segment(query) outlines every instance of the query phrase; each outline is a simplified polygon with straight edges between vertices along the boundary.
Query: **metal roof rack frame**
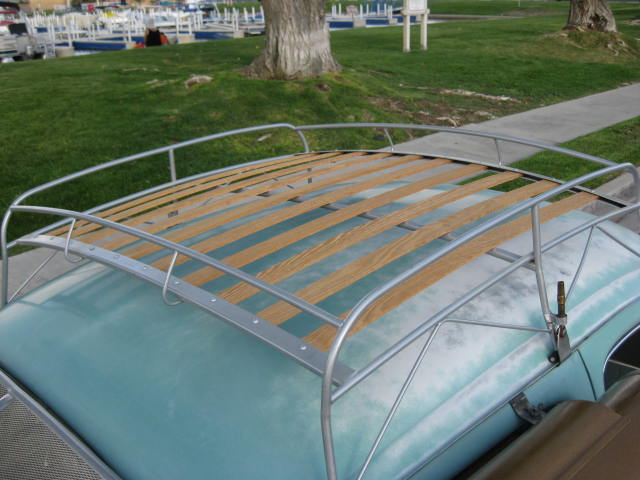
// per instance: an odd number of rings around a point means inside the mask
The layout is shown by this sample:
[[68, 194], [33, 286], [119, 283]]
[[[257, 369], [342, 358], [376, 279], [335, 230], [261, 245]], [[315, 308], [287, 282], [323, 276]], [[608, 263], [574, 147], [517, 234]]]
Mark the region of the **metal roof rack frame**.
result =
[[[29, 190], [13, 201], [3, 218], [0, 233], [3, 283], [0, 306], [9, 303], [47, 262], [50, 257], [9, 297], [9, 273], [8, 250], [17, 245], [45, 246], [64, 253], [68, 261], [72, 254], [117, 268], [159, 287], [163, 301], [169, 306], [186, 301], [221, 318], [278, 350], [322, 377], [321, 418], [327, 474], [331, 480], [337, 477], [331, 425], [331, 406], [355, 386], [408, 346], [426, 336], [426, 340], [357, 477], [362, 478], [406, 391], [442, 325], [449, 322], [522, 330], [550, 335], [553, 344], [562, 354], [561, 335], [564, 320], [551, 312], [544, 280], [542, 254], [582, 232], [590, 231], [581, 260], [569, 290], [571, 294], [588, 251], [593, 231], [597, 228], [636, 256], [640, 254], [602, 226], [603, 222], [640, 210], [640, 176], [632, 164], [619, 164], [597, 157], [559, 147], [507, 136], [456, 128], [390, 123], [361, 123], [294, 126], [282, 123], [241, 129], [207, 136], [122, 158], [80, 171]], [[107, 209], [159, 195], [171, 188], [194, 184], [213, 173], [208, 172], [180, 179], [176, 176], [175, 151], [191, 145], [236, 135], [272, 129], [288, 129], [299, 137], [304, 149], [300, 154], [261, 160], [216, 170], [216, 174], [230, 174], [218, 182], [229, 192], [238, 192], [232, 173], [244, 169], [248, 176], [270, 162], [275, 163], [294, 158], [296, 176], [275, 166], [270, 178], [285, 187], [289, 178], [307, 181], [309, 190], [321, 188], [325, 183], [311, 184], [326, 171], [313, 162], [325, 156], [324, 163], [352, 158], [369, 155], [374, 160], [385, 158], [383, 151], [341, 150], [304, 158], [311, 153], [305, 131], [345, 128], [370, 128], [383, 130], [390, 144], [387, 157], [398, 155], [394, 165], [404, 167], [420, 156], [396, 151], [389, 130], [396, 129], [441, 132], [485, 138], [494, 141], [498, 161], [494, 164], [461, 158], [446, 158], [459, 164], [484, 168], [492, 172], [512, 173], [537, 182], [547, 182], [544, 188], [509, 205], [501, 205], [497, 214], [458, 236], [445, 232], [437, 237], [448, 241], [447, 245], [422, 259], [368, 293], [341, 319], [316, 304], [230, 264], [173, 240], [97, 215]], [[427, 319], [365, 366], [355, 370], [339, 361], [340, 352], [347, 338], [364, 324], [370, 323], [406, 300], [406, 294], [379, 311], [379, 303], [403, 284], [428, 273], [431, 266], [461, 248], [473, 248], [474, 240], [516, 221], [533, 235], [530, 254], [518, 255], [499, 249], [500, 242], [495, 242], [479, 254], [489, 253], [506, 261], [508, 266], [484, 284], [466, 293], [463, 297]], [[67, 182], [107, 169], [163, 153], [169, 156], [170, 182], [104, 204], [83, 212], [22, 204], [30, 196]], [[331, 344], [328, 350], [287, 332], [275, 324], [173, 274], [176, 264], [190, 259], [228, 275], [322, 321], [331, 334], [323, 338]], [[450, 316], [458, 309], [520, 267], [535, 270], [543, 322], [539, 328], [497, 323], [471, 321]], [[504, 166], [500, 150], [500, 142], [516, 143], [566, 155], [602, 165], [601, 169], [567, 182]], [[165, 249], [171, 254], [166, 271], [117, 251], [123, 244], [111, 249], [72, 238], [74, 231], [96, 236], [95, 228], [103, 228], [131, 237], [125, 244], [140, 239], [152, 245], [154, 250]], [[543, 244], [540, 237], [541, 216], [555, 208], [548, 218], [553, 218], [595, 200], [603, 200], [619, 209], [607, 215], [592, 220]], [[635, 202], [630, 203], [599, 195], [582, 186], [586, 182], [609, 174], [627, 172], [633, 176], [636, 195]], [[27, 212], [61, 216], [62, 220], [11, 242], [7, 242], [7, 229], [14, 212]], [[541, 204], [565, 192], [573, 192], [573, 196], [542, 209]], [[346, 166], [365, 177], [373, 171], [355, 162]], [[317, 205], [338, 212], [350, 208], [332, 201]], [[284, 199], [303, 205], [307, 198], [294, 192]], [[380, 218], [365, 209], [354, 214], [374, 221]], [[280, 199], [267, 188], [257, 193], [264, 198]], [[395, 224], [417, 232], [409, 220]], [[432, 159], [421, 157], [437, 166], [442, 164]], [[178, 297], [177, 301], [168, 299], [168, 292]], [[144, 202], [135, 208], [144, 209]], [[418, 170], [427, 168], [424, 162]]]

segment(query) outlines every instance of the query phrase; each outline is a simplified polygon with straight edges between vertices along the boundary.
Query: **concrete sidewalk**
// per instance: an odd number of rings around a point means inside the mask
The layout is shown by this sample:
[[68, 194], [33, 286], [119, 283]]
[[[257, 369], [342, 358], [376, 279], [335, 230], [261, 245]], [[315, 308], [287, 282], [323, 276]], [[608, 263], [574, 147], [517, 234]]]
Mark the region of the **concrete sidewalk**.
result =
[[[624, 121], [640, 116], [640, 82], [631, 85], [565, 102], [523, 112], [476, 124], [464, 125], [466, 129], [506, 135], [553, 145], [557, 145], [600, 130]], [[428, 153], [433, 155], [475, 159], [497, 164], [498, 158], [495, 142], [490, 139], [443, 133], [437, 133], [396, 145], [398, 151], [413, 153]], [[624, 174], [597, 189], [602, 194], [629, 201], [635, 200], [631, 174]], [[538, 148], [506, 142], [499, 142], [500, 157], [504, 165], [527, 158], [539, 152]], [[638, 215], [632, 214], [618, 220], [620, 224], [640, 233], [640, 219]], [[611, 210], [599, 202], [594, 206], [587, 208], [588, 212], [598, 215], [606, 214]]]
[[[640, 83], [577, 99], [519, 113], [476, 124], [464, 125], [466, 129], [506, 135], [556, 145], [636, 117], [640, 115]], [[496, 147], [492, 140], [444, 133], [437, 133], [396, 145], [397, 150], [405, 152], [438, 154], [443, 156], [466, 157], [472, 152], [474, 159], [492, 162], [497, 161]], [[503, 163], [509, 163], [526, 158], [538, 152], [536, 148], [504, 142], [500, 142], [500, 152]]]
[[[559, 144], [602, 129], [623, 121], [640, 116], [640, 83], [578, 99], [520, 113], [477, 124], [466, 125], [464, 128], [524, 138], [550, 144]], [[497, 162], [496, 149], [493, 140], [464, 137], [457, 135], [439, 133], [396, 145], [398, 150], [406, 152], [426, 153], [457, 157], [468, 157], [473, 151], [473, 158], [490, 162]], [[26, 278], [51, 253], [44, 249], [36, 249], [10, 258], [10, 272], [9, 291], [13, 292]], [[26, 290], [30, 290], [77, 266], [65, 260], [62, 253], [58, 253], [51, 263], [41, 272], [37, 274]], [[509, 163], [532, 155], [539, 151], [534, 148], [501, 142], [501, 156], [504, 163]], [[600, 188], [603, 192], [615, 196], [630, 191], [629, 182], [624, 176]], [[640, 233], [640, 223], [636, 214], [631, 220], [628, 219], [620, 222]]]

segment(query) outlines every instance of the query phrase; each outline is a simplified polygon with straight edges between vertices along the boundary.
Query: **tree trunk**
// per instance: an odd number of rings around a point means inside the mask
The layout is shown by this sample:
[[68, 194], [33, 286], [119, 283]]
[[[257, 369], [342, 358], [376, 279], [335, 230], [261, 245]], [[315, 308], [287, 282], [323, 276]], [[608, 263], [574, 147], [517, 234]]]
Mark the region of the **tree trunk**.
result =
[[333, 57], [331, 51], [328, 26], [325, 21], [324, 0], [262, 0], [266, 25], [266, 44], [260, 55], [245, 71], [248, 76], [273, 79], [290, 79], [300, 77], [315, 76], [330, 72], [340, 72], [340, 66]]
[[580, 28], [605, 32], [617, 32], [615, 19], [609, 5], [607, 0], [570, 0], [570, 11], [568, 21], [564, 29], [573, 29]]

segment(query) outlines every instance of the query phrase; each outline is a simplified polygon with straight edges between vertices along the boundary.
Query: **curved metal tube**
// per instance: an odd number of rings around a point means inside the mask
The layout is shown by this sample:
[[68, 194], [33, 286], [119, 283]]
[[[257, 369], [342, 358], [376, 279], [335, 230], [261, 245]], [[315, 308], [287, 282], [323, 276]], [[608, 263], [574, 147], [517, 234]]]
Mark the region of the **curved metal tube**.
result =
[[49, 207], [25, 206], [13, 206], [12, 211], [43, 213], [74, 218], [91, 222], [125, 233], [177, 252], [237, 278], [298, 308], [335, 327], [339, 327], [343, 324], [342, 320], [322, 309], [278, 287], [265, 282], [239, 269], [232, 267], [206, 255], [179, 244], [140, 230], [102, 218], [68, 210]]
[[[381, 128], [406, 129], [430, 131], [472, 136], [493, 139], [535, 147], [545, 150], [553, 151], [608, 166], [619, 165], [616, 163], [599, 157], [552, 145], [545, 144], [540, 142], [509, 136], [459, 128], [426, 125], [383, 123], [368, 123], [352, 123], [346, 124], [342, 123], [330, 124], [307, 125], [296, 127], [299, 130], [314, 130], [338, 128]], [[640, 174], [637, 179], [640, 183]]]
[[[309, 152], [309, 146], [304, 131], [337, 128], [383, 128], [389, 138], [387, 129], [409, 129], [439, 132], [488, 138], [526, 145], [560, 153], [608, 166], [616, 165], [615, 163], [601, 158], [567, 149], [524, 139], [502, 135], [457, 128], [422, 125], [386, 123], [362, 123], [311, 125], [297, 126], [286, 123], [273, 124], [240, 129], [214, 134], [121, 158], [68, 175], [31, 189], [17, 197], [9, 207], [17, 206], [31, 195], [102, 170], [143, 158], [159, 154], [171, 152], [176, 149], [212, 140], [245, 133], [277, 128], [288, 128], [297, 134], [305, 149], [305, 153]], [[3, 219], [0, 235], [0, 253], [2, 257], [2, 270], [3, 278], [8, 278], [8, 259], [7, 227], [11, 212], [7, 211]], [[640, 201], [640, 175], [636, 169], [632, 167], [629, 171], [633, 177], [636, 188], [636, 201]], [[8, 296], [7, 283], [4, 281], [0, 298], [0, 306], [4, 306], [7, 302]], [[139, 194], [135, 194], [124, 198], [134, 198]], [[97, 207], [86, 212], [97, 211]], [[115, 201], [104, 205], [116, 204]], [[47, 227], [37, 232], [45, 231]], [[59, 224], [64, 225], [64, 221]]]
[[497, 226], [504, 221], [530, 209], [535, 205], [540, 203], [589, 180], [610, 173], [622, 170], [635, 169], [631, 164], [625, 163], [605, 168], [580, 177], [521, 203], [507, 210], [503, 214], [498, 215], [463, 234], [444, 248], [418, 262], [414, 266], [395, 277], [363, 298], [352, 310], [344, 322], [343, 329], [350, 329], [364, 311], [380, 297], [430, 264], [462, 245]]
[[[339, 395], [332, 395], [332, 385], [331, 380], [342, 346], [351, 329], [367, 308], [383, 295], [430, 264], [467, 242], [486, 232], [510, 218], [532, 208], [542, 202], [576, 186], [603, 175], [622, 170], [632, 170], [637, 172], [631, 163], [614, 165], [580, 177], [557, 187], [509, 209], [501, 215], [495, 217], [460, 236], [446, 247], [422, 260], [412, 267], [369, 294], [358, 302], [348, 315], [338, 333], [328, 354], [327, 362], [322, 384], [321, 403], [321, 423], [323, 434], [323, 440], [328, 478], [332, 480], [336, 478], [335, 456], [331, 432], [331, 404], [390, 358], [387, 354], [391, 349], [386, 351], [380, 363], [380, 358], [362, 369], [353, 378], [338, 389]], [[395, 346], [394, 353], [405, 348], [437, 322], [428, 321], [410, 335], [412, 340], [407, 342], [409, 335], [398, 344], [403, 344], [401, 348]], [[630, 211], [637, 210], [639, 206], [635, 205], [614, 213], [615, 214], [596, 219], [594, 225], [608, 218], [619, 215], [624, 211]], [[560, 238], [571, 238], [565, 235]], [[575, 230], [572, 234], [579, 233]], [[375, 364], [375, 368], [370, 368]]]
[[498, 164], [499, 166], [503, 166], [503, 163], [500, 149], [499, 144], [499, 140], [496, 138], [494, 138], [494, 142], [496, 149], [498, 160]]
[[[322, 432], [326, 455], [327, 473], [330, 479], [337, 478], [331, 433], [330, 411], [332, 403], [388, 359], [389, 352], [397, 352], [418, 338], [439, 320], [433, 317], [360, 371], [332, 395], [332, 378], [342, 346], [351, 329], [362, 313], [381, 296], [430, 264], [463, 244], [493, 228], [501, 222], [518, 214], [561, 192], [575, 187], [591, 179], [609, 173], [626, 170], [632, 175], [636, 188], [636, 201], [640, 201], [640, 173], [630, 164], [618, 164], [602, 158], [551, 145], [509, 136], [456, 128], [421, 125], [385, 123], [356, 123], [294, 126], [286, 122], [234, 130], [210, 135], [125, 157], [77, 172], [33, 188], [16, 198], [4, 215], [0, 229], [0, 251], [2, 255], [2, 277], [8, 279], [8, 252], [7, 235], [8, 223], [13, 211], [29, 211], [65, 216], [73, 219], [65, 249], [67, 254], [72, 228], [78, 218], [121, 231], [174, 250], [174, 254], [163, 292], [163, 299], [167, 301], [168, 280], [178, 253], [182, 253], [194, 259], [237, 277], [339, 328], [338, 334], [329, 352], [322, 383]], [[310, 149], [304, 131], [338, 128], [382, 128], [390, 140], [388, 129], [408, 129], [447, 133], [493, 139], [498, 150], [498, 164], [502, 163], [498, 141], [503, 141], [535, 147], [604, 165], [605, 168], [561, 185], [554, 189], [527, 201], [482, 224], [459, 237], [442, 250], [428, 257], [361, 299], [344, 322], [319, 308], [281, 290], [207, 256], [150, 234], [87, 214], [96, 211], [101, 207], [96, 207], [84, 213], [46, 207], [20, 206], [22, 201], [34, 194], [96, 172], [143, 158], [168, 152], [171, 158], [175, 149], [225, 137], [275, 128], [285, 128], [297, 133], [307, 153]], [[638, 210], [638, 204], [587, 223], [594, 225], [625, 211]], [[8, 296], [8, 282], [4, 280], [0, 300], [0, 306], [6, 305]], [[557, 239], [540, 248], [541, 252], [558, 244], [561, 240]], [[573, 231], [558, 238], [565, 239], [580, 232]], [[515, 268], [526, 262], [520, 260], [514, 263]], [[141, 196], [139, 192], [125, 198], [134, 198]], [[104, 205], [114, 205], [123, 200], [118, 200]], [[52, 227], [46, 227], [36, 233], [43, 232]], [[160, 190], [160, 186], [147, 191]], [[63, 224], [69, 220], [63, 220], [58, 224]]]
[[357, 477], [357, 480], [362, 479], [378, 447], [405, 395], [425, 357], [442, 323], [438, 323], [430, 333], [427, 339], [402, 386], [385, 420], [363, 465]]
[[305, 153], [309, 153], [310, 151], [309, 145], [305, 135], [304, 134], [298, 127], [292, 127], [295, 132], [299, 137], [305, 149]]
[[[331, 401], [335, 402], [352, 388], [391, 358], [414, 342], [435, 324], [443, 320], [464, 305], [503, 279], [507, 276], [533, 259], [533, 252], [523, 256], [491, 279], [471, 290], [465, 295], [433, 316], [393, 345], [366, 366], [362, 368], [331, 395]], [[601, 223], [634, 211], [640, 211], [640, 203], [616, 212], [612, 212], [603, 217], [595, 218], [575, 229], [558, 237], [541, 247], [542, 254], [567, 240]]]
[[[186, 141], [124, 157], [76, 172], [35, 187], [23, 193], [14, 200], [5, 214], [0, 229], [0, 255], [2, 259], [2, 278], [8, 279], [8, 254], [7, 229], [12, 207], [20, 205], [24, 200], [32, 195], [93, 173], [154, 155], [169, 153], [170, 157], [170, 164], [175, 149], [181, 148], [225, 137], [276, 128], [285, 128], [295, 132], [300, 139], [305, 149], [305, 153], [309, 153], [309, 146], [304, 132], [291, 124], [285, 123], [272, 124], [238, 129], [206, 136]], [[8, 303], [8, 281], [3, 281], [0, 297], [0, 308]], [[108, 205], [116, 204], [124, 199], [119, 199], [86, 212], [94, 212]], [[124, 198], [136, 198], [138, 193]], [[175, 180], [174, 174], [172, 169], [172, 184]], [[44, 231], [52, 226], [48, 226], [38, 232]], [[150, 190], [161, 189], [158, 187]], [[59, 225], [64, 225], [64, 220]]]
[[303, 144], [308, 149], [307, 143], [303, 133], [298, 131], [298, 127], [285, 123], [274, 124], [238, 129], [206, 136], [182, 142], [124, 157], [79, 171], [33, 188], [22, 194], [13, 201], [11, 206], [18, 205], [25, 199], [34, 194], [96, 172], [143, 158], [169, 152], [181, 148], [213, 140], [241, 134], [277, 128], [286, 128], [293, 131], [300, 137]]
[[535, 273], [541, 307], [543, 314], [548, 326], [551, 326], [552, 321], [543, 269], [542, 262], [541, 239], [539, 204], [535, 204], [531, 209], [532, 236], [533, 240], [533, 251], [534, 257]]
[[577, 269], [574, 275], [567, 293], [566, 298], [568, 303], [574, 288], [577, 283], [587, 256], [590, 249], [592, 239], [595, 227], [592, 227], [589, 232], [589, 234]]
[[387, 128], [383, 128], [384, 132], [387, 139], [388, 140], [391, 152], [394, 152], [395, 150], [395, 146], [392, 138]]
[[57, 250], [54, 250], [27, 278], [20, 286], [16, 289], [8, 300], [8, 303], [12, 302], [29, 283], [53, 258], [58, 252]]
[[165, 304], [169, 306], [176, 306], [184, 301], [180, 299], [176, 301], [172, 301], [168, 300], [167, 296], [168, 286], [175, 263], [178, 255], [178, 251], [174, 251], [169, 267], [166, 273], [165, 280], [162, 289], [162, 298]]
[[64, 256], [67, 261], [71, 263], [78, 263], [84, 259], [80, 257], [73, 259], [69, 256], [68, 251], [69, 244], [71, 240], [72, 233], [76, 223], [76, 219], [74, 218], [68, 231], [65, 244], [64, 251]]
[[10, 209], [8, 209], [3, 217], [2, 223], [0, 226], [0, 255], [2, 258], [2, 288], [0, 294], [0, 308], [6, 305], [8, 301], [8, 294], [9, 262], [7, 240], [7, 234], [8, 224], [12, 213]]

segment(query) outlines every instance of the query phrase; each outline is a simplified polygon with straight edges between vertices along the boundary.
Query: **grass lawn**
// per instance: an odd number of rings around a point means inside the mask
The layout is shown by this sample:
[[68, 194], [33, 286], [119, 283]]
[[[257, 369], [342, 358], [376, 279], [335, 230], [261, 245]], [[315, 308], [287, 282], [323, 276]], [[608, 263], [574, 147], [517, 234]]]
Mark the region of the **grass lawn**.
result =
[[[602, 157], [615, 162], [622, 163], [628, 162], [640, 167], [640, 116], [636, 118], [576, 139], [561, 145], [566, 148]], [[576, 178], [599, 169], [598, 165], [552, 152], [542, 152], [527, 159], [512, 163], [510, 166], [551, 176], [565, 180]], [[595, 188], [612, 179], [611, 176], [596, 179], [584, 185], [590, 188]]]
[[[52, 179], [112, 159], [207, 134], [263, 123], [285, 122], [297, 124], [366, 121], [401, 122], [462, 125], [562, 101], [640, 81], [639, 25], [624, 23], [640, 16], [638, 4], [614, 4], [619, 27], [628, 46], [615, 45], [608, 36], [583, 34], [559, 35], [566, 18], [567, 2], [521, 2], [525, 8], [552, 9], [551, 15], [535, 15], [524, 18], [444, 23], [429, 26], [429, 50], [401, 53], [401, 27], [339, 31], [331, 33], [333, 50], [343, 69], [341, 74], [288, 82], [245, 79], [238, 71], [259, 53], [264, 38], [220, 41], [106, 53], [96, 55], [0, 65], [0, 103], [3, 115], [0, 119], [0, 208], [1, 212], [21, 192]], [[35, 203], [84, 209], [168, 179], [165, 155], [58, 188]], [[190, 149], [176, 156], [179, 176], [243, 161], [300, 149], [295, 136], [277, 133], [265, 139], [259, 134]], [[328, 132], [324, 138], [313, 138], [312, 148], [338, 148], [347, 144], [374, 147], [381, 145], [374, 132]], [[517, 2], [479, 2], [443, 0], [430, 4], [431, 11], [449, 6], [449, 13], [496, 13], [517, 6]], [[32, 230], [41, 223], [29, 215], [15, 215], [10, 232], [10, 238]], [[212, 76], [212, 82], [186, 89], [183, 82], [194, 74]], [[454, 94], [457, 89], [510, 98], [504, 101]], [[399, 132], [395, 141], [407, 140], [408, 134]], [[586, 151], [611, 158], [611, 152]], [[418, 28], [414, 29], [413, 45], [418, 45]], [[629, 155], [637, 157], [638, 144]], [[473, 4], [480, 10], [466, 12]]]

